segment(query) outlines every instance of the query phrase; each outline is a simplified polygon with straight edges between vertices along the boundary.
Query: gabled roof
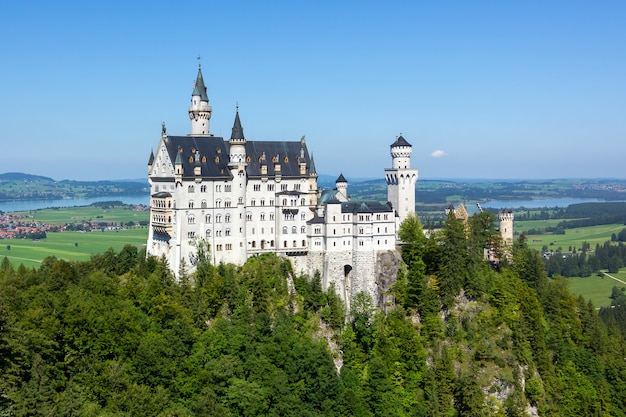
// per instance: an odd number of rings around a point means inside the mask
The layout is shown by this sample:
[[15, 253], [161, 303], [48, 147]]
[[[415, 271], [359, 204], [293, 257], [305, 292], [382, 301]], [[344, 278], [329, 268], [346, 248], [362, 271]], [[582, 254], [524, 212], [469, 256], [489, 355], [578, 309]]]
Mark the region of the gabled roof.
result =
[[340, 175], [335, 182], [336, 183], [346, 183], [348, 182], [345, 178], [342, 173]]
[[[265, 153], [265, 164], [267, 164], [267, 175], [271, 177], [276, 174], [275, 165], [280, 164], [281, 168], [280, 172], [282, 176], [289, 177], [301, 177], [300, 170], [300, 161], [301, 149], [304, 150], [305, 159], [308, 159], [308, 150], [305, 145], [298, 141], [246, 141], [246, 154], [249, 159], [247, 169], [247, 174], [252, 177], [261, 177], [261, 171], [262, 157]], [[307, 172], [304, 176], [308, 176]]]
[[220, 178], [227, 179], [232, 177], [228, 168], [228, 150], [222, 137], [192, 136], [168, 136], [163, 140], [171, 161], [174, 160], [176, 164], [180, 163], [183, 167], [183, 178], [190, 178], [194, 177], [194, 166], [201, 166], [201, 176], [204, 178]]
[[354, 214], [361, 213], [382, 213], [384, 212], [391, 213], [393, 210], [390, 203], [383, 204], [377, 201], [364, 201], [362, 202], [346, 202], [342, 203], [341, 209], [342, 213], [350, 213]]
[[155, 155], [154, 157], [154, 153], [151, 149], [150, 157], [149, 158], [148, 165], [152, 165], [154, 163]]

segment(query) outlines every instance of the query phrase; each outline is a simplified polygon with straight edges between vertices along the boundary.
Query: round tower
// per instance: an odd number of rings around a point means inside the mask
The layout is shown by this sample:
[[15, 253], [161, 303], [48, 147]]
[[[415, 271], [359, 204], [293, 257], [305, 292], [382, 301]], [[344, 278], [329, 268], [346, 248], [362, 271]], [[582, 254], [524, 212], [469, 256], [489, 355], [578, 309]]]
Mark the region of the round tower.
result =
[[338, 200], [344, 202], [348, 201], [348, 191], [347, 193], [348, 186], [348, 182], [343, 175], [342, 173], [338, 178], [335, 183], [336, 185], [337, 194], [336, 196]]
[[505, 209], [500, 211], [498, 215], [500, 226], [499, 228], [503, 243], [508, 246], [512, 245], [513, 241], [513, 237], [514, 215], [511, 209]]
[[191, 136], [209, 136], [209, 123], [211, 116], [212, 108], [209, 104], [207, 89], [204, 83], [200, 63], [199, 65], [198, 74], [194, 86], [191, 99], [191, 104], [188, 109], [189, 115], [191, 122]]
[[400, 135], [390, 147], [390, 152], [392, 159], [392, 168], [385, 169], [385, 177], [388, 189], [388, 199], [399, 218], [400, 223], [405, 220], [408, 215], [415, 212], [415, 186], [418, 176], [418, 170], [410, 168], [410, 160], [412, 152], [412, 146]]

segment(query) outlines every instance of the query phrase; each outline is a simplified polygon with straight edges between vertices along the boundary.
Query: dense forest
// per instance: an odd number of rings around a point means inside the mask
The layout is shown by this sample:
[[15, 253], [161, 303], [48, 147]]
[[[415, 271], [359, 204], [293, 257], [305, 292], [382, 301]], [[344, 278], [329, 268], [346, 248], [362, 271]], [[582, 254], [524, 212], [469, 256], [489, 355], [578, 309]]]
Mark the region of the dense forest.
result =
[[[318, 274], [312, 277], [295, 274], [287, 260], [269, 254], [249, 259], [245, 266], [210, 265], [207, 247], [198, 242], [197, 271], [175, 280], [164, 261], [147, 257], [133, 246], [92, 256], [89, 262], [70, 262], [48, 257], [37, 270], [14, 266], [5, 258], [0, 265], [0, 416], [502, 416], [544, 415], [557, 416], [626, 416], [626, 335], [623, 291], [615, 290], [613, 307], [597, 313], [593, 305], [569, 293], [565, 278], [548, 278], [540, 255], [527, 247], [523, 237], [511, 249], [499, 246], [492, 212], [474, 215], [466, 225], [450, 215], [444, 228], [426, 238], [417, 217], [410, 217], [400, 228], [404, 265], [392, 290], [396, 303], [380, 310], [365, 293], [356, 296], [348, 313], [331, 287], [325, 292]], [[485, 262], [482, 256], [486, 247], [494, 248], [502, 261], [496, 265]]]

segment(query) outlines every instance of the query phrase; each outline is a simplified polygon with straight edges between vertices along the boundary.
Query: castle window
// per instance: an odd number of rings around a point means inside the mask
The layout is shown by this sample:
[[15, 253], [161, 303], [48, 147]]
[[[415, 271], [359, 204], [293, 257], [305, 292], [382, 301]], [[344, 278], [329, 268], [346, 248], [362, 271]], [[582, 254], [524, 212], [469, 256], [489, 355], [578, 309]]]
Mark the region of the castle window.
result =
[[364, 246], [364, 241], [360, 240], [359, 241], [359, 246]]
[[216, 192], [221, 192], [221, 185], [216, 185]]
[[298, 191], [299, 189], [300, 191], [300, 184], [294, 184], [294, 190]]
[[231, 215], [230, 214], [226, 214], [225, 217], [225, 221], [226, 223], [230, 223], [231, 219]]
[[254, 184], [253, 186], [253, 190], [256, 191], [260, 191], [261, 185], [259, 184]]
[[275, 217], [273, 212], [270, 213], [270, 219], [268, 220], [272, 221], [274, 220], [274, 216]]
[[283, 243], [283, 247], [286, 248], [287, 248], [287, 243], [286, 239]]
[[304, 206], [306, 203], [306, 201], [303, 197], [300, 201], [300, 205]]
[[315, 246], [321, 246], [321, 240], [317, 239], [315, 241]]
[[288, 232], [288, 227], [286, 226], [284, 226], [282, 230], [283, 235], [284, 234], [287, 234]]
[[287, 199], [283, 199], [282, 201], [282, 205], [285, 206], [287, 205]]
[[216, 237], [221, 237], [222, 232], [220, 231], [222, 230], [217, 230], [215, 234]]
[[271, 199], [270, 198], [269, 203], [270, 206], [274, 206], [274, 201], [275, 200]]
[[274, 191], [274, 184], [267, 184], [267, 191]]
[[232, 250], [232, 244], [226, 244], [225, 246], [226, 250]]
[[292, 243], [292, 247], [295, 247], [293, 248], [297, 247], [297, 243], [296, 240], [293, 240]]
[[189, 231], [188, 234], [188, 238], [194, 238], [195, 234], [195, 232], [193, 231]]
[[260, 205], [263, 206], [265, 206], [265, 199], [261, 199], [260, 201]]
[[231, 231], [228, 227], [225, 231], [225, 236], [230, 236], [231, 232]]
[[256, 205], [256, 201], [255, 199], [251, 199], [251, 206], [255, 206]]
[[281, 191], [286, 191], [288, 186], [287, 184], [281, 184]]
[[306, 247], [306, 241], [304, 240], [302, 240], [302, 246], [305, 247]]
[[215, 217], [216, 224], [217, 223], [221, 223], [221, 214], [217, 214]]
[[189, 216], [188, 219], [188, 224], [195, 224], [195, 217], [193, 216]]
[[251, 213], [247, 213], [246, 215], [246, 219], [247, 221], [251, 221], [252, 219], [252, 215]]
[[287, 163], [289, 162], [288, 156], [285, 156], [284, 158], [284, 162]]
[[315, 229], [315, 233], [318, 234], [322, 233], [321, 232], [321, 227], [316, 227]]
[[200, 191], [202, 192], [206, 192], [207, 188], [207, 186], [205, 185], [201, 185], [201, 187]]
[[388, 220], [388, 215], [386, 214], [384, 214], [384, 220]]
[[297, 227], [295, 226], [293, 226], [291, 232], [293, 233], [291, 234], [296, 234], [297, 232]]
[[221, 204], [223, 202], [219, 199], [214, 201], [216, 202], [215, 203], [216, 207], [219, 207], [217, 208], [221, 207]]
[[225, 207], [231, 207], [231, 202], [228, 198], [226, 201], [225, 199]]
[[251, 244], [252, 248], [256, 248], [256, 241], [252, 241]]
[[193, 161], [193, 156], [190, 156], [188, 160], [188, 162], [192, 163]]
[[220, 161], [220, 160], [219, 156], [215, 156], [214, 160], [216, 162], [214, 163], [219, 163]]
[[229, 184], [227, 185], [225, 185], [225, 192], [231, 192], [231, 190], [232, 186]]
[[260, 220], [263, 221], [265, 220], [265, 213], [261, 213], [260, 216]]
[[301, 214], [301, 220], [305, 220], [306, 218], [306, 213], [304, 212], [302, 213]]
[[193, 193], [194, 191], [194, 187], [193, 185], [189, 185], [188, 187], [188, 191], [189, 193]]
[[211, 223], [211, 216], [212, 215], [208, 214], [205, 217], [205, 222], [207, 223]]
[[193, 201], [189, 201], [189, 203], [188, 207], [191, 209], [193, 209], [194, 205], [194, 202]]
[[201, 208], [207, 208], [207, 203], [204, 199], [201, 203]]
[[239, 197], [238, 200], [238, 204], [243, 204], [243, 197]]
[[211, 230], [209, 229], [207, 230], [206, 230], [205, 234], [206, 238], [210, 238], [211, 236]]
[[251, 157], [249, 156], [246, 157], [246, 162], [249, 163], [251, 162]]
[[305, 233], [306, 232], [306, 228], [305, 226], [301, 226], [301, 233]]

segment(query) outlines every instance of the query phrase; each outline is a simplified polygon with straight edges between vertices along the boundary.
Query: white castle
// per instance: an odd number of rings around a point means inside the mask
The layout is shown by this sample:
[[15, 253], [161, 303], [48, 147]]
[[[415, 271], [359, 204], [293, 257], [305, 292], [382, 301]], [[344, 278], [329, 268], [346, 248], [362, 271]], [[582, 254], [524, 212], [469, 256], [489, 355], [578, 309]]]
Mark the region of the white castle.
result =
[[151, 153], [148, 165], [148, 177], [151, 190], [150, 206], [151, 210], [147, 251], [149, 255], [166, 258], [172, 271], [177, 275], [184, 269], [193, 271], [198, 242], [208, 242], [212, 262], [242, 265], [249, 257], [270, 252], [290, 259], [295, 271], [313, 274], [319, 270], [325, 290], [332, 284], [349, 307], [352, 296], [364, 290], [380, 305], [384, 297], [385, 277], [393, 274], [398, 262], [396, 234], [400, 223], [415, 209], [415, 186], [419, 171], [410, 167], [411, 145], [400, 135], [391, 146], [392, 167], [385, 170], [389, 202], [351, 202], [348, 193], [348, 183], [342, 174], [337, 180], [335, 190], [318, 190], [316, 166], [303, 138], [295, 141], [246, 141], [237, 108], [230, 140], [210, 134], [209, 124], [212, 112], [200, 66], [188, 112], [191, 120], [191, 134], [184, 136], [168, 136], [164, 124], [157, 151]]

